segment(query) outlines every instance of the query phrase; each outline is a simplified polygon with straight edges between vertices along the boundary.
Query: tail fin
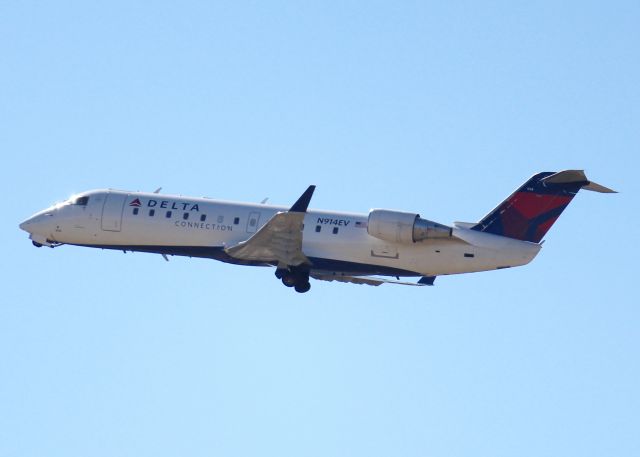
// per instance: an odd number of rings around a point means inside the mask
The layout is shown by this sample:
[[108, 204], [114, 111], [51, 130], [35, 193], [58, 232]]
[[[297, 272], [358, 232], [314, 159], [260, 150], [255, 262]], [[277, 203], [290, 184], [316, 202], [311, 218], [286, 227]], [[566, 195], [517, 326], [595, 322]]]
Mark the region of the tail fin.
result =
[[582, 170], [566, 170], [559, 172], [544, 172], [536, 174], [525, 183], [496, 208], [470, 229], [531, 242], [539, 243], [557, 219], [581, 188], [598, 192], [609, 193], [616, 192], [598, 184], [589, 181]]

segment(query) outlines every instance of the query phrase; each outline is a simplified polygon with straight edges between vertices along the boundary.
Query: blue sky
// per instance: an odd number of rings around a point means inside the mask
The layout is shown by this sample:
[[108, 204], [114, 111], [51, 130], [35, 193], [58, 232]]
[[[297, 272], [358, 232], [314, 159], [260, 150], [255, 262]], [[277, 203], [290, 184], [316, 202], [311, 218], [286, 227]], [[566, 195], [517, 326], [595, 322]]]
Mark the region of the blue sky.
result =
[[[0, 141], [4, 203], [3, 299], [0, 308], [0, 456], [346, 455], [388, 456], [639, 455], [640, 347], [637, 281], [638, 174], [640, 137], [640, 5], [636, 2], [138, 2], [24, 2], [0, 4]], [[207, 261], [75, 248], [35, 249], [16, 225], [30, 214], [77, 191], [105, 187], [168, 192], [288, 205], [311, 183], [318, 185], [311, 207], [364, 212], [377, 206], [412, 211], [442, 223], [477, 220], [534, 172], [584, 168], [592, 179], [622, 192], [614, 196], [582, 192], [549, 233], [541, 255], [526, 268], [437, 279], [435, 288], [372, 287], [314, 282], [310, 294], [299, 295], [279, 284], [269, 269], [245, 268]]]

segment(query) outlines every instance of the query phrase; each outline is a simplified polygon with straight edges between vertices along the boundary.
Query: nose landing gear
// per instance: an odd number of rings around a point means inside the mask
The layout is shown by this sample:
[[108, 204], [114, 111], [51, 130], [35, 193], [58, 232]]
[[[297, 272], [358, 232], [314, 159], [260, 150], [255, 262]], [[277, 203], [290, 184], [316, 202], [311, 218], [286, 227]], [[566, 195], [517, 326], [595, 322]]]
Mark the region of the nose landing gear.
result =
[[285, 286], [294, 288], [299, 293], [304, 293], [309, 291], [311, 287], [309, 280], [309, 272], [298, 268], [293, 267], [289, 269], [278, 268], [275, 273], [275, 276], [280, 279]]
[[31, 240], [33, 245], [34, 246], [39, 248], [45, 246], [53, 248], [61, 245], [62, 243], [56, 242], [58, 241], [54, 241], [42, 236], [34, 234], [31, 234], [30, 237]]

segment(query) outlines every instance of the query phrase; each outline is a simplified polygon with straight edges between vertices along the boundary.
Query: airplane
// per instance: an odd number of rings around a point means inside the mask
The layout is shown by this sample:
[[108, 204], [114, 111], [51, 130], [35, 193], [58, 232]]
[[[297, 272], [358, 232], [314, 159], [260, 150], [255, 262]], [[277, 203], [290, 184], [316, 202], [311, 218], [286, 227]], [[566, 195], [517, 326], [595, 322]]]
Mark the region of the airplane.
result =
[[161, 254], [166, 261], [169, 255], [208, 258], [239, 265], [275, 267], [275, 275], [285, 285], [302, 294], [310, 290], [310, 279], [356, 283], [376, 286], [386, 283], [420, 286], [433, 285], [437, 276], [502, 269], [528, 264], [540, 251], [544, 236], [580, 189], [604, 193], [616, 192], [587, 179], [583, 170], [567, 170], [558, 172], [544, 172], [534, 175], [477, 223], [457, 222], [450, 226], [422, 218], [418, 213], [374, 208], [367, 214], [314, 210], [307, 209], [316, 186], [310, 185], [291, 207], [236, 202], [161, 194], [159, 189], [152, 193], [105, 189], [82, 192], [65, 201], [37, 213], [20, 224], [36, 247], [69, 245]]

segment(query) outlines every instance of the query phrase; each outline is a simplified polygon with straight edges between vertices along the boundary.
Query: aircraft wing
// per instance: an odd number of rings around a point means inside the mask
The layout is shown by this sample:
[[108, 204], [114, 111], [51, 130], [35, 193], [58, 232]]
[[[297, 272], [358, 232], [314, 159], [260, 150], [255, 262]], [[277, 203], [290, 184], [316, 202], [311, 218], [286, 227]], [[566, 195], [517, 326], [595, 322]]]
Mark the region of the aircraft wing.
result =
[[225, 252], [232, 257], [243, 260], [260, 261], [289, 266], [298, 266], [302, 264], [310, 264], [309, 260], [302, 251], [302, 231], [303, 219], [316, 186], [311, 185], [288, 211], [277, 213], [250, 238], [233, 246], [226, 248]]
[[313, 278], [318, 280], [331, 281], [378, 286], [386, 283], [393, 284], [415, 286], [432, 286], [435, 280], [435, 276], [422, 277], [418, 282], [412, 282], [395, 280], [374, 276], [351, 276], [339, 274], [324, 272], [311, 271], [310, 276]]

